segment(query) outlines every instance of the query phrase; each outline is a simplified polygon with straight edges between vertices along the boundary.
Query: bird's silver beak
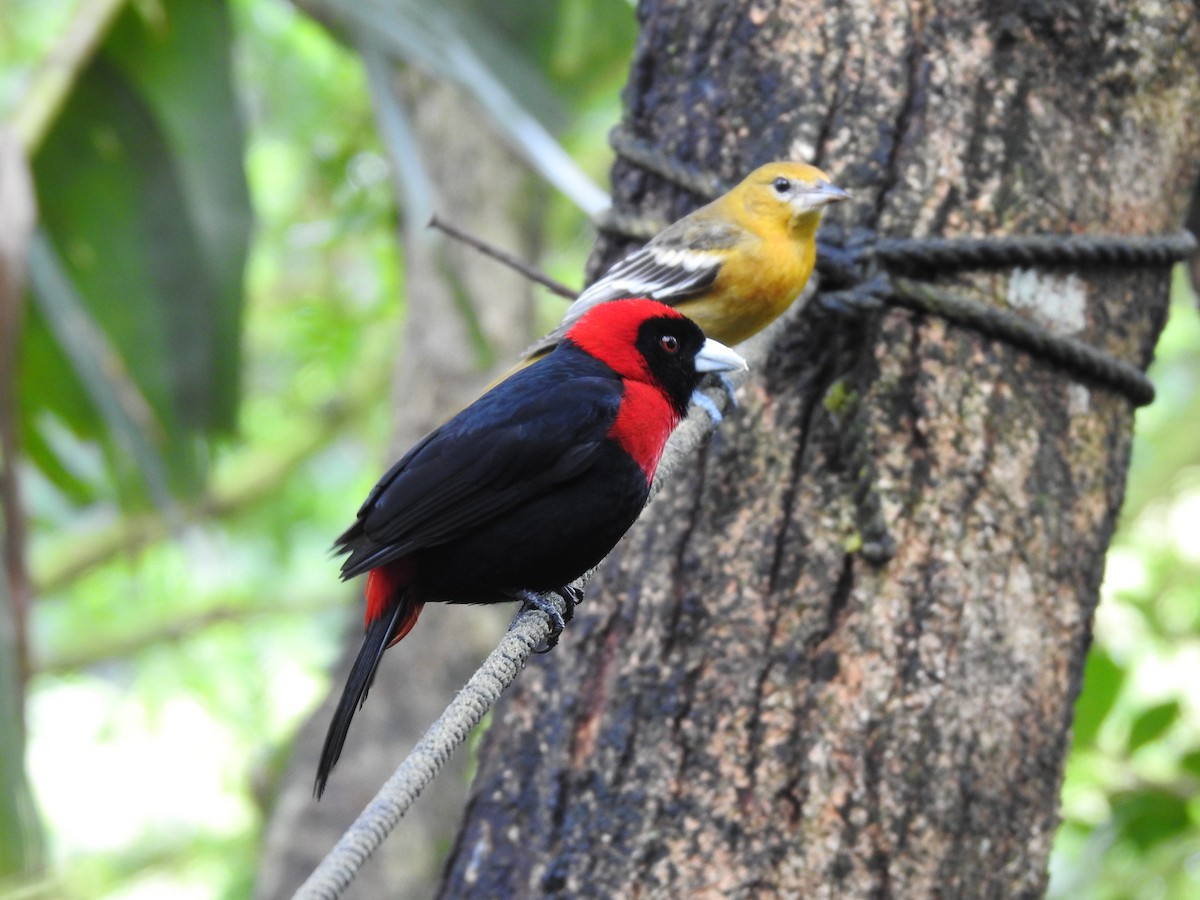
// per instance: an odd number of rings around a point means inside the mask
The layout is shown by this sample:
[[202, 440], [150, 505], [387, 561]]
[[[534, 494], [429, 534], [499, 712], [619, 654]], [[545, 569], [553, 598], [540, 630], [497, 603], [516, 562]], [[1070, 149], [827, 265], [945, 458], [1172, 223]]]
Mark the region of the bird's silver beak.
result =
[[719, 372], [748, 370], [748, 366], [745, 360], [738, 354], [726, 346], [710, 338], [705, 341], [695, 358], [694, 367], [697, 372]]
[[827, 181], [817, 181], [813, 187], [797, 194], [794, 199], [793, 203], [798, 212], [809, 212], [830, 204], [851, 199], [851, 195], [846, 191]]

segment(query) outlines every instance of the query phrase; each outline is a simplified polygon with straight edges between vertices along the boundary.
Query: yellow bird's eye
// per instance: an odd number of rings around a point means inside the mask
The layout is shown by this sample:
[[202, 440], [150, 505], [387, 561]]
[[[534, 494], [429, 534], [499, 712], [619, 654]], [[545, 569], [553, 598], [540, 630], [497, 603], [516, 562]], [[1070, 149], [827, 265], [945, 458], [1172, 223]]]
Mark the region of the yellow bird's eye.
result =
[[787, 195], [792, 189], [792, 182], [788, 179], [784, 177], [778, 177], [773, 181], [772, 186], [777, 195], [782, 197]]

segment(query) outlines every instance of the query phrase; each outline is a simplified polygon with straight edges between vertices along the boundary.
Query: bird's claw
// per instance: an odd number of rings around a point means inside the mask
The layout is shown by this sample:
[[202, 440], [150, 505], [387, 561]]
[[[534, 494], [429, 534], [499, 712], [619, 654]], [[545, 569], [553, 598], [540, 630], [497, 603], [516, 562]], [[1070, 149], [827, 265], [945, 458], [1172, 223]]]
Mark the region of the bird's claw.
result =
[[547, 595], [529, 590], [518, 591], [515, 598], [522, 601], [521, 611], [531, 609], [543, 612], [548, 618], [551, 630], [547, 638], [532, 651], [540, 654], [549, 652], [556, 646], [560, 635], [573, 616], [574, 610], [574, 601], [567, 595], [575, 589], [564, 589], [556, 592], [564, 601], [566, 612], [565, 616]]
[[[720, 425], [723, 420], [724, 416], [714, 400], [702, 391], [698, 389], [692, 393], [691, 401], [707, 413], [715, 426]], [[730, 375], [723, 373], [712, 373], [712, 377], [719, 385], [722, 392], [727, 398], [728, 408], [735, 409], [739, 406], [736, 396], [736, 386]]]
[[555, 591], [564, 601], [566, 609], [565, 618], [566, 622], [570, 622], [574, 614], [574, 608], [584, 599], [584, 593], [582, 589], [571, 584], [562, 586]]
[[723, 415], [713, 400], [701, 391], [697, 390], [692, 394], [691, 402], [698, 406], [707, 413], [715, 426], [720, 424], [723, 420]]
[[726, 373], [716, 373], [715, 377], [718, 381], [727, 397], [730, 409], [736, 409], [739, 405], [736, 394], [736, 386], [731, 376]]

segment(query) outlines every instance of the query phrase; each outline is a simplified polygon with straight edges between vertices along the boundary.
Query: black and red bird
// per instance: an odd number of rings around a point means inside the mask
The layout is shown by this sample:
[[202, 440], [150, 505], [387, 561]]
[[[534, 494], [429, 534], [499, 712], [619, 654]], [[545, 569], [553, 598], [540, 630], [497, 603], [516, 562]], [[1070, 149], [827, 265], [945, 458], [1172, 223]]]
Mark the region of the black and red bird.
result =
[[351, 718], [366, 696], [384, 650], [404, 637], [415, 624], [425, 602], [474, 603], [521, 601], [558, 616], [541, 595], [553, 591], [565, 595], [569, 584], [601, 561], [640, 515], [667, 439], [684, 415], [703, 374], [746, 368], [743, 359], [723, 345], [705, 338], [699, 327], [674, 309], [650, 300], [628, 299], [598, 305], [579, 320], [553, 352], [506, 379], [415, 445], [373, 488], [352, 525], [335, 543], [336, 550], [350, 554], [341, 567], [343, 580], [367, 572], [365, 637], [326, 736], [315, 785], [319, 797], [342, 749]]

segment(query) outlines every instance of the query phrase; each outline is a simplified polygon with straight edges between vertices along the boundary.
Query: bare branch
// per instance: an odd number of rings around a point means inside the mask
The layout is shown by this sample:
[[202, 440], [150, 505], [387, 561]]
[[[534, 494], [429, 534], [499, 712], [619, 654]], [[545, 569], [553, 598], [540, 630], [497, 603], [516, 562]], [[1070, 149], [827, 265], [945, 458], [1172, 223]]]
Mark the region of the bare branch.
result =
[[557, 295], [569, 300], [577, 299], [578, 292], [553, 279], [514, 256], [440, 219], [434, 213], [429, 222], [429, 227], [437, 229], [477, 250], [485, 255], [506, 265], [523, 275], [530, 280], [545, 287]]

